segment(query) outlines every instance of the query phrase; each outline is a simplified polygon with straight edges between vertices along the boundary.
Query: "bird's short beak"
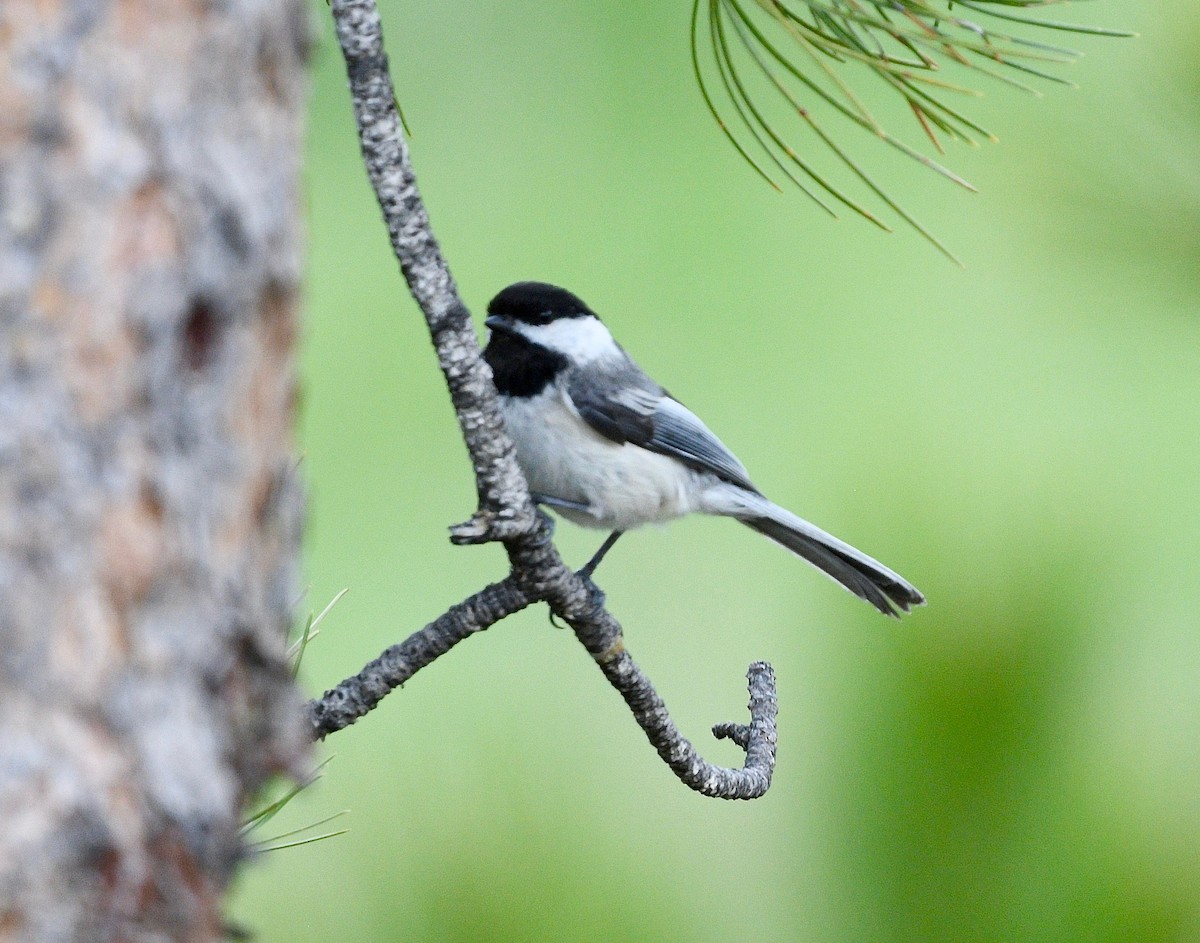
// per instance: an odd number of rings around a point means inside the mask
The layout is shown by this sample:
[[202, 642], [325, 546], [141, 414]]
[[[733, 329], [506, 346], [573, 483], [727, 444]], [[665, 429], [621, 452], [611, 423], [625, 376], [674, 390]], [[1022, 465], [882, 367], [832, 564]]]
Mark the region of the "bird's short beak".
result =
[[502, 315], [489, 315], [485, 320], [485, 324], [489, 329], [503, 333], [515, 333], [511, 319]]

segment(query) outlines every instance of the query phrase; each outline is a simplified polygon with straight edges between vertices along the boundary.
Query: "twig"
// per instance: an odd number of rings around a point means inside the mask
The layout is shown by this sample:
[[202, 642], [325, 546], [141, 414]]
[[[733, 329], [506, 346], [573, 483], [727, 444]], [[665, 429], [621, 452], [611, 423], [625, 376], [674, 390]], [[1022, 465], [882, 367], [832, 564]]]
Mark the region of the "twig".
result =
[[626, 651], [621, 650], [611, 661], [598, 663], [608, 679], [623, 696], [641, 727], [664, 761], [688, 787], [705, 795], [731, 799], [752, 799], [763, 795], [769, 787], [775, 762], [776, 735], [775, 720], [777, 709], [774, 671], [766, 662], [752, 663], [747, 674], [749, 680], [751, 724], [747, 726], [729, 723], [714, 726], [713, 733], [718, 739], [728, 738], [747, 752], [743, 769], [731, 769], [714, 766], [701, 757], [690, 742], [680, 735], [670, 719], [666, 706]]
[[307, 707], [315, 737], [322, 737], [354, 722], [396, 687], [462, 639], [535, 602], [546, 601], [554, 613], [568, 623], [613, 686], [620, 692], [652, 744], [682, 782], [702, 794], [726, 798], [755, 798], [769, 787], [776, 752], [774, 672], [763, 662], [750, 668], [751, 724], [720, 726], [740, 733], [730, 737], [747, 751], [743, 769], [726, 769], [706, 762], [673, 724], [661, 699], [625, 650], [620, 625], [605, 609], [599, 589], [567, 568], [550, 540], [549, 527], [535, 510], [502, 421], [498, 400], [469, 316], [434, 237], [415, 179], [394, 98], [375, 0], [332, 0], [331, 6], [339, 41], [346, 61], [354, 110], [366, 166], [399, 262], [413, 296], [425, 316], [476, 475], [479, 508], [470, 521], [452, 528], [452, 541], [462, 544], [502, 541], [509, 555], [511, 576], [464, 601]]
[[516, 584], [512, 576], [500, 582], [492, 584], [455, 606], [404, 641], [389, 648], [355, 674], [307, 705], [313, 738], [320, 739], [352, 724], [375, 707], [389, 693], [462, 640], [527, 607], [533, 601]]

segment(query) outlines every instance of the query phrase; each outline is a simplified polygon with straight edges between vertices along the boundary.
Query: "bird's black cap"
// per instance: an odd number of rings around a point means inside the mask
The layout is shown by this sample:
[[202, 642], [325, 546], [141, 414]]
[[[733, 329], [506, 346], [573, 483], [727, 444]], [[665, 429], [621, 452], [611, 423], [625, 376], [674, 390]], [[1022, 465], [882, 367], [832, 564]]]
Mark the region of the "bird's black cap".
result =
[[487, 308], [488, 316], [497, 316], [536, 325], [547, 324], [560, 318], [595, 316], [594, 312], [579, 298], [567, 290], [545, 283], [528, 281], [515, 283], [505, 288], [492, 299]]

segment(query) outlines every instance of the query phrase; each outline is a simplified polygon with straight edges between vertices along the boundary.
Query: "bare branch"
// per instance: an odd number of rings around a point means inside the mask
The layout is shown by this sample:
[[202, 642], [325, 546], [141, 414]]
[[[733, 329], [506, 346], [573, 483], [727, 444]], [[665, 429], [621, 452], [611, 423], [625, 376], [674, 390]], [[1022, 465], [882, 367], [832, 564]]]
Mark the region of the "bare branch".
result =
[[352, 724], [375, 707], [386, 695], [462, 640], [527, 607], [533, 600], [520, 589], [510, 576], [501, 582], [492, 584], [455, 606], [401, 643], [391, 646], [354, 676], [347, 679], [307, 706], [313, 739], [321, 739]]
[[347, 70], [364, 160], [399, 262], [413, 296], [425, 317], [476, 474], [479, 508], [471, 520], [452, 529], [452, 541], [462, 544], [502, 540], [510, 557], [511, 576], [463, 602], [308, 706], [314, 737], [322, 737], [353, 722], [377, 704], [389, 691], [462, 639], [537, 601], [546, 601], [554, 613], [568, 623], [614, 687], [622, 694], [648, 738], [676, 775], [691, 788], [708, 796], [749, 799], [763, 794], [769, 786], [776, 752], [774, 674], [764, 662], [750, 666], [751, 725], [722, 725], [740, 732], [730, 737], [748, 752], [743, 770], [721, 768], [705, 761], [674, 726], [661, 699], [625, 650], [620, 625], [605, 609], [598, 588], [566, 567], [552, 543], [548, 524], [537, 514], [502, 421], [498, 399], [468, 314], [436, 241], [416, 183], [390, 79], [379, 15], [374, 0], [332, 0], [332, 11]]
[[730, 739], [747, 752], [746, 761], [742, 770], [716, 766], [705, 760], [675, 726], [661, 698], [627, 652], [621, 649], [606, 661], [596, 660], [606, 677], [621, 694], [653, 746], [679, 779], [690, 788], [705, 795], [729, 799], [753, 799], [762, 796], [769, 788], [775, 763], [777, 703], [773, 668], [765, 662], [752, 663], [747, 674], [749, 683], [751, 722], [748, 726], [730, 723], [716, 725], [712, 731], [718, 739]]
[[368, 176], [379, 203], [395, 254], [414, 298], [424, 314], [476, 474], [481, 512], [473, 538], [460, 534], [460, 542], [480, 542], [509, 534], [533, 531], [539, 523], [515, 459], [512, 444], [503, 433], [499, 404], [492, 390], [490, 374], [481, 357], [473, 325], [431, 229], [425, 206], [418, 190], [396, 104], [383, 43], [379, 15], [374, 1], [349, 0], [332, 4], [336, 30], [346, 63], [354, 111]]

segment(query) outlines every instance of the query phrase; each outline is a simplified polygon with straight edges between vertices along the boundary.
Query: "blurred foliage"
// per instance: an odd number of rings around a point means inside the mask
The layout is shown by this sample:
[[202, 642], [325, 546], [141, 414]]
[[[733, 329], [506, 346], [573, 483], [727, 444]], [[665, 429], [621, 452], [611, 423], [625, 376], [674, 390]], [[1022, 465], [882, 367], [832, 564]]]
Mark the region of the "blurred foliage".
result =
[[[982, 191], [971, 196], [915, 166], [881, 166], [879, 181], [911, 203], [968, 267], [939, 266], [919, 238], [831, 222], [760, 184], [716, 132], [690, 75], [687, 4], [384, 4], [393, 68], [434, 224], [474, 311], [507, 282], [534, 277], [567, 284], [601, 312], [631, 352], [726, 439], [771, 496], [896, 567], [929, 594], [930, 606], [895, 625], [773, 546], [728, 521], [695, 519], [628, 537], [605, 563], [600, 580], [636, 654], [683, 725], [715, 760], [736, 762], [736, 748], [708, 741], [707, 725], [743, 716], [745, 665], [759, 656], [774, 662], [780, 681], [780, 761], [773, 791], [757, 803], [720, 803], [687, 793], [663, 766], [577, 643], [535, 609], [461, 645], [333, 742], [339, 760], [272, 822], [283, 832], [349, 806], [349, 835], [267, 856], [244, 876], [231, 915], [269, 941], [722, 941], [745, 938], [866, 943], [1172, 942], [1200, 940], [1200, 635], [1197, 631], [1200, 356], [1199, 8], [1190, 0], [1078, 4], [1079, 18], [1139, 31], [1138, 41], [1090, 40], [1070, 75], [1080, 86], [1033, 103], [1000, 87], [978, 102], [979, 118], [1003, 143], [962, 154], [961, 169]], [[420, 317], [402, 286], [359, 162], [340, 63], [323, 19], [309, 151], [311, 256], [303, 443], [313, 499], [307, 566], [315, 601], [352, 587], [306, 652], [301, 678], [318, 692], [504, 570], [499, 548], [452, 549], [444, 528], [473, 511], [474, 485]], [[601, 536], [561, 525], [560, 546], [582, 563]]]

